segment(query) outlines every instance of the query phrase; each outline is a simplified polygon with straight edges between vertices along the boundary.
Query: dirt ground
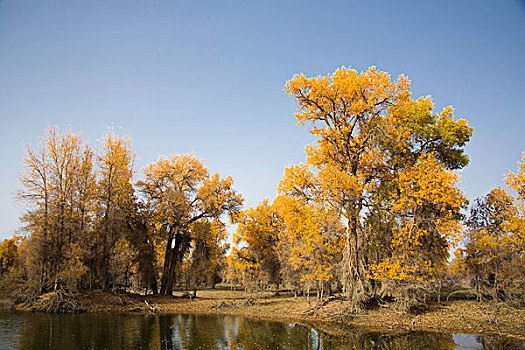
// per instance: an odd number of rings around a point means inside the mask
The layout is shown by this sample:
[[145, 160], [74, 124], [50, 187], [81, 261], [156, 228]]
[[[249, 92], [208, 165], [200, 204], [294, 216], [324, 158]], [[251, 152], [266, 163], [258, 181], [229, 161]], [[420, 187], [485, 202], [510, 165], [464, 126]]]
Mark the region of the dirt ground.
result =
[[[286, 294], [275, 296], [271, 293], [261, 293], [253, 294], [242, 291], [220, 290], [199, 290], [196, 298], [190, 298], [182, 292], [175, 292], [173, 297], [153, 295], [144, 296], [119, 293], [106, 293], [99, 291], [90, 291], [75, 295], [75, 299], [82, 310], [89, 312], [125, 312], [146, 313], [150, 312], [171, 313], [198, 313], [236, 315], [259, 318], [307, 323], [324, 323], [363, 327], [379, 331], [404, 331], [409, 330], [432, 331], [455, 333], [495, 334], [514, 337], [525, 340], [525, 309], [516, 309], [503, 303], [482, 303], [462, 300], [439, 303], [428, 311], [418, 315], [402, 314], [387, 306], [365, 311], [357, 315], [344, 314], [346, 302], [342, 300], [333, 300], [317, 310], [315, 297], [310, 299], [310, 305], [305, 297], [296, 297]], [[51, 292], [30, 305], [17, 305], [14, 309], [23, 310], [43, 311], [48, 299], [52, 297]]]

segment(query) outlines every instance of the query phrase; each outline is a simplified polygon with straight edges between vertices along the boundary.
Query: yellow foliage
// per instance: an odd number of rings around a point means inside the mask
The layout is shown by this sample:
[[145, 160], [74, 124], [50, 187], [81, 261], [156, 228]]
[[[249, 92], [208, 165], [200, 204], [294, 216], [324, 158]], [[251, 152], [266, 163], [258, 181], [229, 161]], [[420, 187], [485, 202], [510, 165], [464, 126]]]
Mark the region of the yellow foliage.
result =
[[9, 269], [13, 267], [18, 259], [18, 246], [20, 241], [20, 237], [15, 237], [3, 240], [0, 246], [0, 273], [2, 274], [8, 272]]
[[247, 209], [239, 213], [238, 217], [236, 218], [238, 225], [237, 229], [233, 237], [236, 244], [244, 243], [256, 258], [256, 262], [260, 262], [273, 255], [276, 242], [277, 242], [279, 229], [281, 224], [276, 211], [269, 203], [269, 199], [264, 199], [257, 207]]
[[507, 236], [510, 243], [514, 245], [518, 250], [523, 252], [525, 249], [525, 151], [522, 155], [521, 162], [518, 162], [518, 173], [510, 173], [505, 177], [505, 181], [509, 188], [515, 190], [518, 194], [517, 198], [514, 198], [514, 205], [507, 210], [507, 215], [508, 219], [505, 224], [505, 229], [511, 233]]
[[[523, 252], [525, 247], [524, 232], [524, 216], [522, 190], [523, 163], [520, 163], [520, 173], [514, 174], [508, 174], [505, 179], [510, 188], [506, 189], [496, 187], [482, 199], [478, 199], [471, 211], [469, 222], [469, 230], [466, 236], [466, 247], [460, 250], [467, 271], [473, 275], [479, 300], [481, 298], [483, 287], [492, 287], [493, 298], [499, 298], [498, 293], [503, 290], [506, 294], [506, 298], [513, 298], [513, 294], [518, 296], [523, 294], [523, 263], [525, 259]], [[515, 190], [518, 194], [517, 198], [508, 193], [508, 189]]]
[[233, 181], [231, 177], [220, 179], [219, 174], [215, 174], [210, 177], [208, 171], [196, 156], [187, 154], [183, 155], [173, 155], [167, 158], [161, 156], [158, 161], [147, 166], [144, 170], [146, 180], [137, 183], [143, 193], [147, 196], [156, 216], [156, 227], [161, 229], [162, 225], [180, 226], [200, 218], [217, 218], [224, 213], [234, 215], [239, 210], [243, 200], [242, 196], [232, 189]]
[[97, 158], [100, 170], [98, 175], [99, 179], [98, 188], [98, 194], [104, 213], [104, 217], [108, 215], [107, 211], [114, 209], [128, 209], [133, 203], [133, 198], [134, 190], [132, 184], [134, 172], [133, 168], [135, 160], [135, 155], [132, 149], [132, 142], [130, 138], [122, 136], [116, 135], [112, 129], [109, 129], [104, 139], [99, 156]]
[[283, 227], [279, 234], [281, 249], [286, 249], [288, 253], [287, 257], [294, 270], [298, 271], [302, 281], [326, 281], [334, 278], [336, 264], [341, 260], [344, 243], [344, 228], [337, 216], [323, 208], [305, 202], [296, 198], [282, 195], [276, 198], [274, 205], [283, 221]]
[[426, 155], [420, 158], [416, 165], [400, 173], [398, 181], [399, 195], [395, 200], [392, 207], [397, 217], [398, 223], [394, 229], [391, 243], [392, 255], [384, 260], [370, 265], [370, 277], [378, 279], [422, 279], [429, 280], [433, 279], [436, 273], [444, 271], [449, 249], [455, 247], [463, 235], [464, 229], [461, 221], [460, 210], [466, 206], [467, 201], [462, 191], [457, 188], [458, 174], [448, 170], [433, 157]]

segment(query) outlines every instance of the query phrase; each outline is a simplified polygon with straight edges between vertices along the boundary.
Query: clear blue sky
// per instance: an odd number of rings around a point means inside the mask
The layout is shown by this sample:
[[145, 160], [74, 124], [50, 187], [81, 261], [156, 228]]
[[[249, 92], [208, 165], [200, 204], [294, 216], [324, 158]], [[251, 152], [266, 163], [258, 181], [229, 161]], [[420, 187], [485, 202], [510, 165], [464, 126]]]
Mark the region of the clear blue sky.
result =
[[46, 126], [71, 127], [95, 147], [109, 125], [120, 127], [133, 138], [140, 167], [156, 160], [160, 155], [193, 152], [204, 160], [210, 171], [233, 176], [237, 188], [245, 196], [248, 207], [267, 197], [273, 198], [285, 166], [304, 161], [304, 146], [312, 140], [304, 128], [295, 126], [294, 101], [283, 93], [283, 85], [296, 73], [303, 72], [307, 75], [328, 74], [343, 65], [362, 70], [373, 64], [395, 76], [403, 72], [412, 80], [414, 97], [431, 94], [438, 108], [453, 104], [457, 116], [467, 119], [474, 128], [474, 137], [466, 149], [472, 160], [463, 173], [462, 188], [470, 199], [486, 194], [493, 186], [502, 185], [502, 175], [513, 169], [525, 148], [525, 6], [518, 0], [484, 1], [259, 1], [102, 1], [88, 0], [46, 1], [0, 0], [0, 238], [11, 236], [20, 226], [18, 219], [24, 208], [15, 202], [14, 197], [26, 144], [37, 145]]

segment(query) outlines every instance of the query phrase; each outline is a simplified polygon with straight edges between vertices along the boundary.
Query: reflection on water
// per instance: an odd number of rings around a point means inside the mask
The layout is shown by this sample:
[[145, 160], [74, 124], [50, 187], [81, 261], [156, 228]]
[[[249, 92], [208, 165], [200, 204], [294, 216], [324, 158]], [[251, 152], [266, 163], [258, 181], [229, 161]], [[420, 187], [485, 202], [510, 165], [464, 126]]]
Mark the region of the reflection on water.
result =
[[309, 349], [313, 350], [348, 349], [525, 349], [525, 344], [521, 341], [500, 337], [492, 337], [472, 335], [411, 332], [396, 335], [365, 332], [358, 329], [345, 330], [344, 335], [330, 335], [320, 328], [313, 328], [295, 324], [256, 320], [241, 317], [208, 315], [162, 315], [158, 316], [120, 315], [107, 314], [57, 315], [22, 313], [0, 313], [0, 349], [171, 349], [229, 349], [233, 350], [278, 349]]

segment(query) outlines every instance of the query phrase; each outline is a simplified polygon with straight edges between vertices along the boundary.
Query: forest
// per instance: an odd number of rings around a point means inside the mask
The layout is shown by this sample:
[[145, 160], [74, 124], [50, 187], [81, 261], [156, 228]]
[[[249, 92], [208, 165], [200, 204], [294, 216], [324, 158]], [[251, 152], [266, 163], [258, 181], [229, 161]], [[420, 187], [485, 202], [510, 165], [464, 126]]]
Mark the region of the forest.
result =
[[360, 72], [343, 66], [330, 75], [313, 77], [298, 74], [288, 81], [283, 90], [298, 103], [295, 117], [299, 127], [307, 128], [316, 141], [306, 147], [305, 162], [285, 168], [274, 199], [266, 198], [253, 208], [243, 208], [244, 198], [235, 188], [233, 178], [211, 172], [195, 154], [164, 155], [142, 169], [137, 169], [132, 138], [110, 128], [95, 149], [76, 132], [51, 127], [44, 131], [40, 146], [27, 148], [19, 180], [18, 201], [29, 209], [21, 218], [23, 233], [4, 240], [0, 246], [0, 279], [23, 284], [25, 301], [52, 290], [73, 293], [86, 290], [121, 291], [132, 293], [172, 295], [174, 291], [213, 287], [219, 283], [255, 292], [263, 290], [285, 291], [322, 301], [337, 293], [349, 303], [348, 313], [358, 313], [373, 304], [390, 302], [402, 313], [420, 310], [442, 295], [441, 291], [471, 289], [477, 300], [504, 301], [519, 308], [525, 305], [525, 152], [513, 173], [502, 174], [505, 184], [470, 203], [459, 186], [460, 170], [470, 162], [464, 148], [474, 132], [466, 120], [455, 117], [453, 106], [435, 112], [431, 96], [413, 98], [409, 79], [402, 75], [395, 79], [374, 67]]

